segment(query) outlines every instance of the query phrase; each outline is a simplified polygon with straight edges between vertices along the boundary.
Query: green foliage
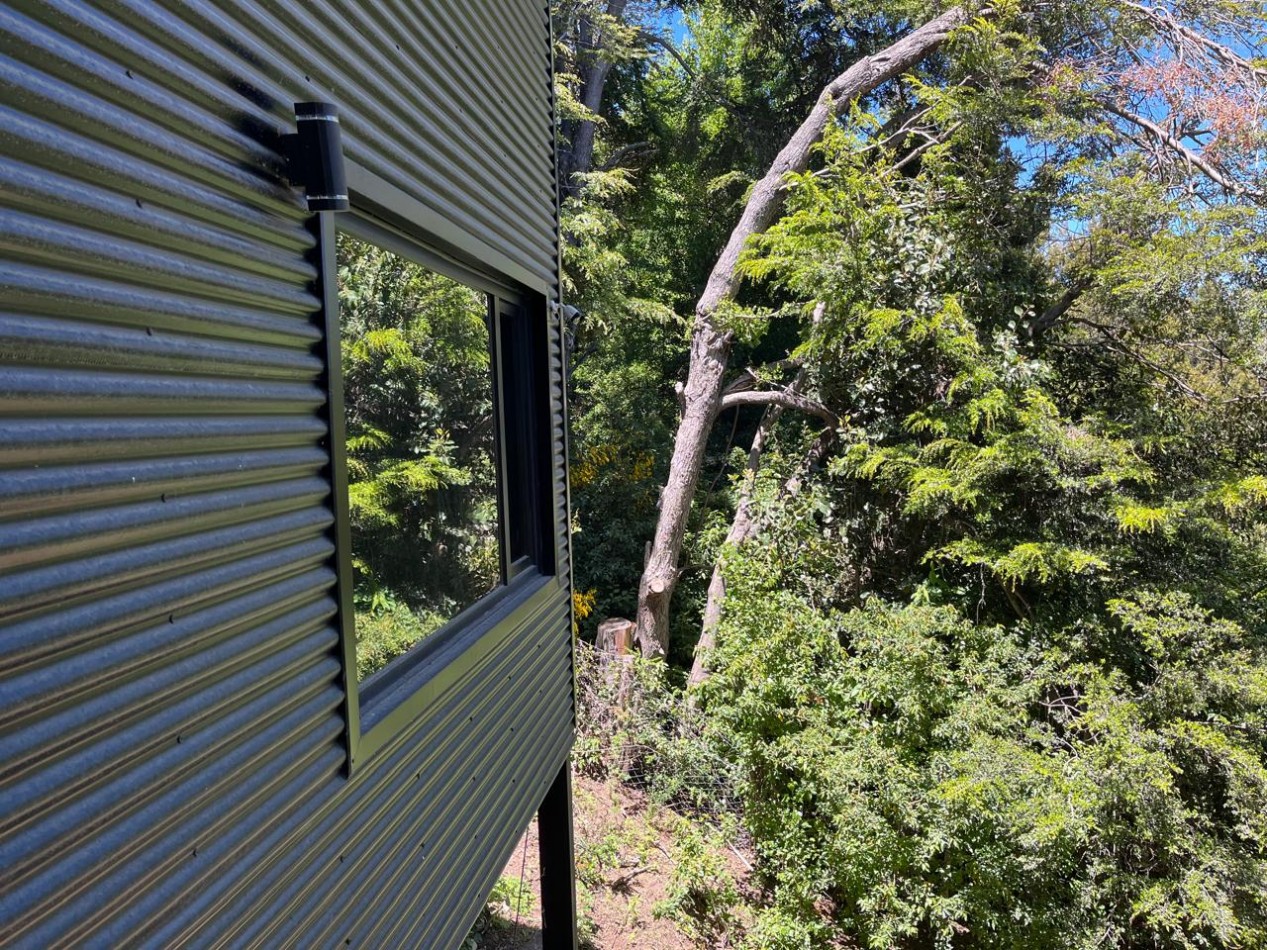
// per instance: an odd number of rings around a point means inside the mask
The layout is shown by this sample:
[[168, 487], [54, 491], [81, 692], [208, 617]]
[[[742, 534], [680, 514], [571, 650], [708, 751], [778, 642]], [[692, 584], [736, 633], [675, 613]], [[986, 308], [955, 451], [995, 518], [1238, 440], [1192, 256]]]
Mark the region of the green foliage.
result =
[[730, 812], [735, 808], [735, 770], [733, 753], [727, 746], [725, 733], [712, 732], [713, 724], [700, 713], [682, 709], [680, 691], [667, 682], [663, 665], [634, 655], [613, 661], [583, 642], [577, 644], [576, 665], [578, 734], [572, 755], [577, 768], [592, 777], [617, 776], [646, 790], [654, 802], [673, 805], [684, 811], [702, 814]]
[[358, 672], [363, 677], [385, 665], [495, 584], [498, 573], [496, 481], [492, 444], [492, 391], [486, 296], [385, 250], [340, 234], [338, 255], [349, 502], [357, 599]]
[[[1080, 166], [1070, 190], [1069, 167], [1021, 186], [1017, 166], [988, 137], [990, 109], [1024, 115], [1025, 100], [920, 83], [916, 94], [944, 118], [974, 122], [929, 151], [913, 176], [874, 162], [867, 121], [854, 115], [823, 143], [823, 167], [794, 178], [788, 215], [748, 252], [746, 273], [796, 300], [826, 305], [796, 353], [813, 362], [819, 396], [845, 419], [835, 460], [796, 495], [763, 495], [763, 542], [732, 558], [717, 672], [702, 696], [714, 729], [739, 748], [739, 800], [767, 896], [748, 937], [759, 945], [818, 946], [853, 940], [875, 947], [1236, 947], [1267, 943], [1267, 799], [1264, 591], [1262, 357], [1244, 342], [1261, 338], [1262, 259], [1254, 208], [1192, 206], [1130, 165]], [[1053, 269], [1076, 268], [1085, 287], [1071, 318], [1053, 326], [1039, 319]], [[1053, 243], [1036, 224], [1055, 199], [1072, 202], [1088, 241]], [[991, 54], [1034, 56], [1035, 48], [980, 25], [959, 41]]]
[[[536, 897], [522, 879], [502, 875], [496, 882], [475, 924], [462, 943], [462, 950], [476, 950], [489, 944], [485, 938], [490, 932], [506, 930], [511, 927], [523, 916], [532, 911]], [[494, 938], [493, 945], [501, 943]]]
[[531, 890], [521, 879], [502, 876], [495, 885], [487, 901], [493, 911], [503, 917], [518, 917], [531, 911], [536, 899]]
[[[792, 410], [780, 417], [753, 485], [758, 541], [726, 551], [728, 590], [713, 681], [684, 705], [673, 672], [634, 666], [633, 704], [581, 652], [579, 765], [624, 776], [688, 813], [737, 815], [756, 852], [755, 894], [732, 889], [715, 861], [721, 842], [702, 830], [683, 839], [680, 870], [664, 908], [704, 938], [721, 933], [746, 947], [1171, 948], [1267, 946], [1267, 697], [1267, 239], [1261, 191], [1262, 118], [1231, 60], [1262, 45], [1261, 4], [1147, 5], [1083, 0], [1061, 4], [994, 3], [930, 60], [837, 116], [807, 171], [788, 177], [786, 214], [743, 254], [744, 289], [718, 319], [734, 336], [733, 364], [756, 389], [776, 389], [803, 368], [803, 394], [842, 420], [830, 430]], [[829, 78], [941, 8], [924, 2], [799, 3], [744, 0], [690, 4], [678, 56], [625, 57], [616, 68], [596, 154], [612, 160], [571, 203], [570, 292], [595, 308], [576, 336], [574, 489], [577, 581], [595, 596], [589, 623], [633, 612], [637, 581], [665, 475], [685, 354], [681, 326], [746, 195]], [[674, 661], [687, 657], [699, 625], [695, 610], [734, 509], [736, 479], [761, 410], [723, 414], [707, 450], [674, 612]], [[1128, 106], [1165, 119], [1230, 185], [1118, 113]], [[1175, 52], [1177, 21], [1224, 44]]]
[[447, 618], [439, 613], [428, 614], [415, 611], [395, 598], [388, 590], [381, 588], [370, 594], [361, 591], [357, 593], [355, 618], [357, 673], [362, 681], [441, 627]]
[[655, 915], [675, 919], [699, 943], [715, 944], [718, 940], [724, 940], [736, 927], [736, 911], [743, 903], [739, 889], [725, 855], [732, 832], [712, 829], [705, 825], [683, 827], [675, 836], [672, 858], [672, 868], [665, 898], [654, 907]]
[[[818, 367], [820, 396], [847, 420], [826, 503], [852, 544], [839, 554], [859, 582], [883, 576], [876, 593], [952, 601], [990, 620], [1072, 617], [1094, 607], [1118, 584], [1174, 584], [1221, 608], [1241, 601], [1239, 616], [1256, 619], [1262, 598], [1242, 599], [1245, 589], [1260, 591], [1266, 565], [1255, 528], [1218, 512], [1218, 498], [1240, 484], [1252, 499], [1258, 449], [1230, 452], [1211, 433], [1246, 446], [1249, 430], [1262, 442], [1261, 395], [1242, 401], [1243, 384], [1261, 393], [1259, 357], [1243, 347], [1244, 319], [1257, 320], [1259, 289], [1249, 293], [1248, 271], [1261, 260], [1257, 237], [1240, 226], [1246, 213], [1215, 209], [1202, 215], [1140, 187], [1135, 216], [1151, 203], [1152, 224], [1142, 232], [1117, 231], [1095, 283], [1114, 287], [1113, 316], [1089, 317], [1036, 338], [1031, 295], [1047, 280], [1032, 224], [1033, 197], [1021, 190], [978, 192], [962, 160], [926, 162], [915, 178], [872, 167], [855, 134], [841, 130], [824, 142], [825, 169], [796, 178], [788, 215], [751, 249], [745, 264], [748, 274], [825, 303], [822, 320], [798, 350]], [[1138, 322], [1120, 305], [1140, 267], [1125, 263], [1127, 248], [1155, 274], [1191, 273], [1191, 319], [1166, 321], [1167, 344], [1153, 342], [1159, 323], [1155, 293]], [[1084, 361], [1085, 328], [1109, 334], [1110, 349]], [[973, 159], [997, 177], [1017, 174], [1005, 161]], [[1117, 228], [1114, 190], [1100, 228]], [[1090, 289], [1079, 313], [1101, 306], [1100, 292]], [[979, 241], [984, 222], [998, 244], [988, 249]], [[1235, 574], [1210, 567], [1218, 558], [1237, 565]]]
[[[985, 627], [968, 622], [951, 608], [871, 605], [861, 610], [822, 613], [789, 591], [780, 568], [756, 556], [739, 567], [727, 624], [734, 632], [720, 652], [721, 668], [706, 690], [709, 712], [723, 721], [739, 743], [745, 823], [760, 858], [759, 870], [779, 915], [875, 946], [1040, 947], [1258, 945], [1267, 934], [1267, 650], [1238, 625], [1214, 618], [1181, 595], [1140, 594], [1111, 602], [1106, 622], [1060, 633], [1057, 645], [1042, 646], [1028, 627]], [[1121, 641], [1109, 657], [1104, 642]]]

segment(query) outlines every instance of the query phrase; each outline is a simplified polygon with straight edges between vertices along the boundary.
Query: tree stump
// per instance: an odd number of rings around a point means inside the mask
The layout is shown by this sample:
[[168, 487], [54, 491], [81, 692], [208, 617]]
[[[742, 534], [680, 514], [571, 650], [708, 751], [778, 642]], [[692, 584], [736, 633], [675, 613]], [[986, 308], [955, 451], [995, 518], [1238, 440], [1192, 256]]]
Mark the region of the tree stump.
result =
[[628, 654], [632, 648], [635, 626], [634, 622], [623, 618], [608, 618], [600, 623], [597, 630], [596, 648], [600, 653], [619, 656]]

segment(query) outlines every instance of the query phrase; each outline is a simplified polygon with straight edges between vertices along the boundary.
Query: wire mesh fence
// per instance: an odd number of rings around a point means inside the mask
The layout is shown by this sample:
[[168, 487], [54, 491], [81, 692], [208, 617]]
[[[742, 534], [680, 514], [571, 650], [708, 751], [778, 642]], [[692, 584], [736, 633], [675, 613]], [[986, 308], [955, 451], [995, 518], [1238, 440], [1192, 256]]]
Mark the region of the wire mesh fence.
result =
[[682, 808], [710, 813], [738, 813], [738, 759], [732, 738], [697, 706], [689, 702], [683, 690], [674, 684], [663, 662], [647, 660], [636, 654], [623, 654], [597, 649], [589, 643], [577, 642], [576, 655], [578, 733], [573, 757], [578, 769], [595, 778], [615, 777], [644, 790], [656, 800]]

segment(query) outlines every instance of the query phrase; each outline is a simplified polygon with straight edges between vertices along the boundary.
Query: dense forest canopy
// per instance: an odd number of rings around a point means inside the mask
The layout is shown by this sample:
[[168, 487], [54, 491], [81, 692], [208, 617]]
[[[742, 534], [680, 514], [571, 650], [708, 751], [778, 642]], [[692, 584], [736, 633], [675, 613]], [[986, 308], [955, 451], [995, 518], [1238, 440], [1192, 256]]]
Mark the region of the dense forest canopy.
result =
[[711, 919], [746, 947], [1250, 947], [1267, 945], [1267, 291], [1263, 177], [1266, 8], [1245, 0], [934, 3], [921, 0], [555, 0], [566, 298], [584, 313], [572, 328], [573, 491], [578, 619], [583, 638], [605, 617], [631, 618], [643, 653], [663, 662], [669, 699], [657, 705], [660, 758], [636, 767], [651, 784], [681, 755], [714, 764], [716, 782], [672, 796], [734, 815], [758, 859], [749, 915]]

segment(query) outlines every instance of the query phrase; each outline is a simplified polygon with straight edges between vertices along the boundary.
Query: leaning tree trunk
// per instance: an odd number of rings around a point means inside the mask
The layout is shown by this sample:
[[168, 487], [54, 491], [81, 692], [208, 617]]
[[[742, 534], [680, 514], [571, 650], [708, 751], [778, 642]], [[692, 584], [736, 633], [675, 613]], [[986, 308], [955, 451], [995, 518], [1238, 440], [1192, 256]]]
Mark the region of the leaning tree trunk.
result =
[[[723, 566], [723, 560], [727, 553], [740, 547], [755, 534], [755, 522], [752, 511], [754, 490], [766, 445], [775, 426], [785, 407], [775, 403], [765, 410], [753, 439], [741, 483], [734, 517], [710, 579], [700, 635], [688, 681], [688, 687], [693, 687], [706, 678], [708, 657], [716, 643], [716, 632], [726, 591]], [[802, 368], [787, 389], [794, 394], [803, 382], [806, 371]]]
[[740, 282], [737, 264], [748, 239], [767, 230], [781, 213], [785, 176], [806, 170], [813, 147], [820, 141], [836, 108], [869, 93], [922, 60], [943, 44], [952, 30], [966, 22], [967, 12], [957, 6], [920, 27], [881, 52], [858, 61], [826, 87], [812, 111], [777, 156], [767, 174], [754, 186], [742, 215], [714, 267], [695, 310], [688, 374], [683, 393], [684, 405], [670, 463], [668, 479], [661, 495], [660, 513], [639, 586], [636, 638], [645, 656], [663, 657], [667, 654], [669, 606], [679, 575], [678, 565], [692, 499], [700, 477], [708, 436], [718, 411], [732, 339], [715, 318], [720, 307], [734, 298]]

